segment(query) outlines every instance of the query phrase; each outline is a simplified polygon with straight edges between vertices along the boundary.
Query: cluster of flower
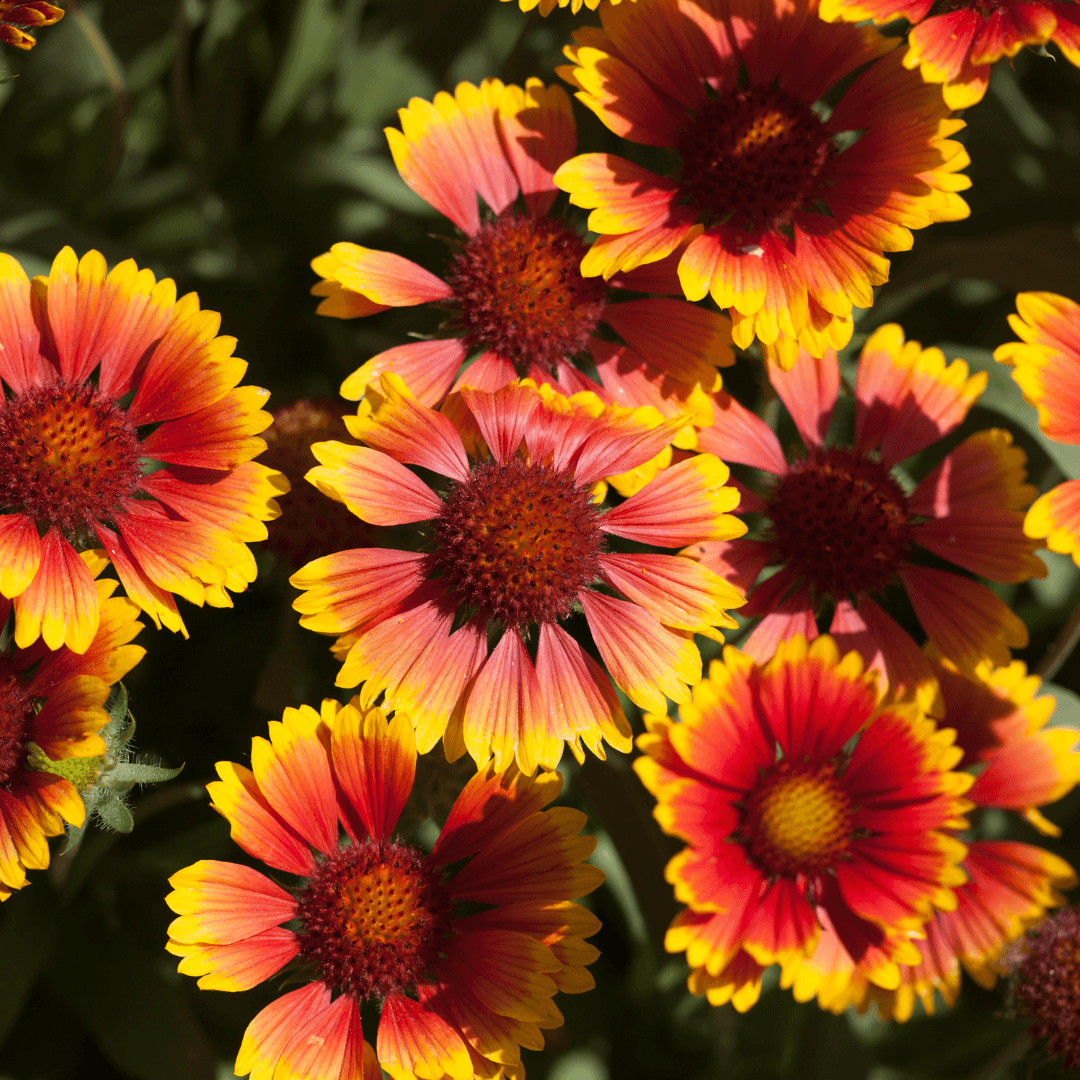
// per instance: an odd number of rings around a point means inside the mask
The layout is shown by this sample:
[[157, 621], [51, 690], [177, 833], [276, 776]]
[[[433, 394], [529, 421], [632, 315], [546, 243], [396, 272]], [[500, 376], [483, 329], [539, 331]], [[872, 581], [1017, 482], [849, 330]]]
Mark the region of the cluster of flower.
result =
[[[0, 780], [0, 898], [49, 861], [47, 839], [85, 816], [78, 788], [55, 763], [103, 755], [108, 691], [140, 659], [138, 614], [186, 635], [175, 598], [224, 607], [256, 577], [249, 545], [285, 510], [270, 539], [294, 566], [301, 625], [330, 637], [351, 702], [290, 709], [252, 744], [251, 769], [224, 761], [210, 795], [244, 851], [294, 882], [288, 889], [248, 866], [203, 860], [172, 876], [170, 949], [204, 989], [247, 990], [292, 965], [305, 981], [252, 1020], [236, 1061], [237, 1074], [358, 1080], [522, 1077], [521, 1052], [562, 1022], [553, 995], [589, 990], [596, 917], [575, 901], [601, 883], [581, 812], [556, 806], [564, 743], [577, 759], [634, 746], [625, 699], [645, 714], [635, 767], [663, 829], [687, 843], [666, 872], [684, 909], [668, 930], [667, 949], [687, 955], [692, 992], [748, 1010], [771, 964], [796, 997], [838, 1011], [853, 1004], [899, 1020], [957, 996], [962, 970], [992, 986], [1005, 950], [1077, 881], [1064, 861], [1035, 845], [969, 837], [972, 808], [1013, 810], [1046, 835], [1056, 829], [1039, 811], [1080, 781], [1074, 732], [1047, 727], [1054, 705], [1009, 651], [1027, 643], [1026, 627], [988, 586], [1045, 575], [1038, 547], [1080, 555], [1080, 480], [1036, 497], [1008, 431], [981, 430], [953, 447], [916, 484], [902, 465], [960, 427], [987, 380], [885, 325], [866, 341], [845, 389], [838, 355], [913, 229], [965, 216], [966, 158], [950, 110], [979, 101], [992, 60], [1052, 39], [1075, 60], [1075, 4], [951, 4], [787, 0], [609, 0], [569, 48], [561, 76], [616, 137], [665, 151], [666, 176], [612, 154], [579, 154], [570, 98], [558, 85], [485, 83], [410, 101], [386, 136], [402, 179], [457, 228], [442, 277], [397, 255], [342, 242], [314, 260], [321, 314], [346, 319], [430, 303], [445, 313], [439, 332], [370, 357], [341, 387], [355, 414], [327, 402], [299, 403], [272, 419], [214, 314], [136, 265], [62, 250], [48, 275], [30, 281], [15, 260], [0, 255]], [[1056, 295], [1027, 293], [1017, 298], [1016, 341], [998, 349], [1052, 439], [1080, 442], [1080, 306]], [[476, 763], [430, 851], [394, 837], [422, 755], [441, 744], [447, 759]], [[787, 455], [772, 428], [720, 388], [737, 346], [763, 367], [803, 444]], [[736, 609], [757, 625], [704, 674], [695, 634], [720, 643]], [[47, 4], [0, 5], [0, 18], [40, 26], [59, 17]], [[912, 21], [908, 44], [853, 21]], [[363, 1038], [361, 1004], [379, 1004], [375, 1046]], [[732, 479], [725, 461], [751, 467], [758, 489]], [[589, 213], [587, 240], [559, 193]], [[843, 402], [853, 399], [852, 435], [841, 440]], [[556, 0], [519, 0], [546, 15]]]

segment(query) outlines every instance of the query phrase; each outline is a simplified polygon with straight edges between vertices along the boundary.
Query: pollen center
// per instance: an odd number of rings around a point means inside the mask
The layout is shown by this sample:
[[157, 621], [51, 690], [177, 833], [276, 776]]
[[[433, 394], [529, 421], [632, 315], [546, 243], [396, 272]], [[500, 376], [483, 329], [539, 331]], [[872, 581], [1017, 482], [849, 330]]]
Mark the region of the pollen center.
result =
[[763, 775], [745, 803], [742, 831], [749, 844], [750, 853], [770, 872], [776, 874], [812, 873], [826, 869], [845, 853], [852, 833], [852, 810], [849, 797], [838, 784], [833, 764], [811, 766], [781, 761]]
[[818, 178], [833, 148], [829, 134], [807, 106], [772, 87], [756, 86], [707, 101], [682, 135], [678, 148], [682, 158], [681, 178], [688, 188], [691, 201], [718, 221], [726, 221], [748, 233], [789, 223], [792, 213], [812, 204], [818, 192]]
[[579, 268], [587, 247], [579, 235], [558, 219], [507, 214], [483, 225], [454, 259], [447, 278], [460, 311], [458, 316], [468, 350], [484, 347], [515, 364], [522, 376], [533, 363], [551, 372], [559, 358], [569, 358], [584, 349], [604, 307], [607, 289], [601, 278], [583, 278]]
[[840, 596], [878, 590], [889, 582], [909, 551], [911, 536], [907, 500], [899, 486], [880, 463], [847, 450], [834, 448], [813, 452], [806, 460], [796, 463], [780, 481], [768, 507], [780, 556], [794, 571], [822, 593]]
[[91, 383], [76, 387], [60, 383], [33, 388], [0, 404], [0, 507], [19, 511], [48, 526], [57, 526], [68, 534], [111, 516], [121, 498], [134, 496], [141, 475], [139, 445], [135, 428], [115, 404], [99, 399]]
[[5, 670], [6, 664], [0, 659], [0, 787], [6, 785], [10, 778], [23, 764], [26, 758], [29, 726], [33, 713], [32, 701], [25, 691], [23, 681], [18, 675]]
[[341, 849], [318, 868], [300, 895], [297, 912], [300, 924], [301, 957], [316, 967], [323, 982], [361, 999], [385, 996], [395, 991], [412, 992], [420, 976], [430, 969], [437, 958], [441, 941], [449, 933], [451, 906], [439, 873], [417, 849], [396, 841], [367, 840]]
[[532, 622], [554, 622], [568, 615], [579, 590], [598, 575], [603, 538], [588, 492], [575, 487], [569, 474], [515, 457], [505, 464], [490, 462], [480, 466], [469, 481], [460, 485], [449, 495], [435, 526], [437, 548], [432, 558], [451, 594], [467, 608], [476, 608], [480, 616], [516, 628]]

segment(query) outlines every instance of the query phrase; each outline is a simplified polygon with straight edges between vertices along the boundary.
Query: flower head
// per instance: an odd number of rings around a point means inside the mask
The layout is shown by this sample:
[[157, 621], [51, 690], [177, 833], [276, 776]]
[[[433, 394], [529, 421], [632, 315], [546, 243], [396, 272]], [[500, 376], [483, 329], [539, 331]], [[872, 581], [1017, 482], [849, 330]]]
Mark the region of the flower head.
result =
[[942, 85], [945, 103], [952, 109], [964, 109], [979, 102], [987, 90], [991, 66], [1000, 59], [1015, 56], [1022, 48], [1054, 42], [1069, 61], [1080, 66], [1080, 14], [1071, 2], [1032, 2], [1028, 0], [994, 0], [993, 4], [974, 0], [953, 0], [944, 6], [937, 6], [930, 0], [831, 0], [821, 0], [821, 17], [829, 21], [861, 22], [869, 19], [881, 26], [902, 18], [912, 24], [903, 66], [919, 70], [925, 82]]
[[[1063, 443], [1080, 444], [1080, 305], [1064, 297], [1049, 293], [1022, 293], [1017, 296], [1017, 314], [1009, 316], [1010, 325], [1022, 341], [1003, 344], [994, 353], [996, 359], [1014, 367], [1013, 378], [1020, 386], [1027, 401], [1038, 409], [1040, 429], [1050, 438]], [[1028, 512], [1024, 524], [1027, 536], [1045, 540], [1049, 550], [1070, 555], [1080, 566], [1080, 480], [1070, 480], [1058, 485], [1038, 498]]]
[[[769, 377], [802, 438], [806, 451], [787, 460], [772, 429], [728, 396], [716, 394], [716, 424], [701, 434], [701, 446], [729, 460], [754, 466], [777, 478], [758, 496], [743, 496], [742, 508], [763, 513], [769, 524], [760, 538], [702, 545], [693, 552], [708, 566], [751, 592], [743, 614], [764, 616], [743, 647], [758, 660], [766, 659], [778, 641], [797, 632], [813, 638], [822, 609], [833, 604], [831, 631], [843, 648], [855, 648], [893, 684], [919, 690], [924, 707], [934, 709], [935, 681], [928, 662], [909, 635], [872, 598], [899, 584], [904, 588], [927, 636], [948, 659], [969, 668], [988, 656], [1001, 666], [1010, 662], [1009, 648], [1025, 646], [1028, 634], [1022, 621], [988, 588], [972, 578], [930, 566], [917, 548], [991, 581], [1013, 582], [1046, 575], [1034, 542], [1023, 535], [1023, 509], [1036, 492], [1025, 481], [1025, 457], [1005, 430], [982, 431], [966, 439], [910, 490], [902, 486], [893, 468], [957, 428], [985, 386], [986, 374], [971, 375], [962, 360], [947, 365], [941, 351], [905, 341], [898, 325], [884, 325], [871, 336], [861, 352], [855, 388], [855, 438], [852, 446], [830, 444], [828, 435], [840, 388], [840, 369], [834, 352], [819, 360], [804, 354], [790, 372], [769, 363]], [[767, 564], [779, 565], [779, 572], [755, 587], [758, 572]]]
[[[91, 577], [101, 614], [93, 639], [81, 654], [64, 647], [51, 651], [40, 641], [25, 650], [10, 640], [0, 654], [0, 901], [27, 883], [25, 870], [47, 868], [49, 861], [48, 837], [64, 833], [64, 822], [77, 827], [84, 821], [85, 807], [72, 781], [54, 772], [35, 769], [32, 758], [38, 753], [57, 763], [94, 758], [106, 751], [99, 733], [110, 720], [105, 708], [111, 686], [125, 676], [144, 654], [143, 648], [130, 643], [141, 629], [136, 605], [126, 598], [111, 597], [117, 583]], [[6, 626], [12, 611], [12, 601], [0, 598], [0, 630]], [[104, 562], [87, 553], [82, 562], [100, 572]]]
[[184, 631], [174, 593], [200, 605], [232, 606], [227, 590], [242, 591], [255, 577], [255, 564], [245, 542], [266, 538], [264, 522], [278, 514], [272, 497], [288, 488], [283, 476], [251, 460], [266, 447], [255, 435], [271, 422], [260, 408], [268, 393], [256, 387], [236, 387], [247, 365], [231, 355], [235, 340], [217, 336], [218, 315], [200, 310], [194, 293], [177, 300], [172, 280], [159, 281], [128, 259], [107, 272], [104, 259], [96, 250], [80, 259], [67, 247], [55, 258], [50, 275], [30, 282], [17, 262], [0, 253], [0, 377], [9, 393], [0, 402], [0, 595], [14, 599], [16, 645], [26, 649], [40, 636], [49, 647], [86, 651], [97, 630], [100, 614], [98, 590], [80, 553], [98, 548], [107, 555], [127, 593], [159, 626]]
[[[585, 815], [570, 808], [543, 809], [559, 794], [562, 779], [554, 772], [527, 779], [513, 766], [502, 774], [489, 767], [474, 775], [459, 796], [432, 850], [426, 853], [393, 833], [412, 786], [417, 762], [412, 722], [399, 712], [391, 719], [354, 701], [346, 707], [326, 700], [320, 714], [307, 707], [286, 710], [281, 723], [270, 723], [270, 739], [253, 739], [251, 771], [227, 761], [217, 765], [221, 780], [208, 785], [214, 806], [231, 824], [233, 838], [248, 854], [296, 880], [286, 889], [252, 868], [227, 862], [201, 861], [173, 875], [167, 903], [180, 916], [170, 925], [168, 950], [181, 957], [180, 972], [199, 976], [202, 989], [245, 990], [269, 979], [290, 961], [305, 984], [264, 1008], [247, 1028], [236, 1063], [236, 1074], [318, 1076], [330, 1080], [371, 1080], [383, 1068], [395, 1079], [521, 1075], [520, 1047], [543, 1048], [542, 1029], [558, 1027], [563, 1019], [552, 1001], [555, 991], [582, 992], [593, 986], [586, 967], [598, 953], [583, 941], [600, 927], [594, 916], [572, 901], [600, 885], [604, 875], [583, 863], [596, 842], [579, 834]], [[374, 1049], [363, 1040], [360, 1007], [366, 1001], [381, 1009]], [[339, 842], [339, 822], [349, 838]]]
[[[900, 965], [898, 985], [882, 986], [869, 982], [836, 935], [823, 935], [813, 956], [790, 975], [797, 1000], [817, 998], [821, 1007], [839, 1012], [854, 1003], [863, 1012], [874, 1002], [882, 1019], [908, 1020], [918, 1000], [932, 1014], [936, 990], [951, 1008], [959, 994], [963, 968], [982, 986], [992, 988], [1001, 972], [1003, 950], [1054, 907], [1066, 902], [1060, 890], [1072, 888], [1078, 880], [1070, 864], [1036, 845], [1008, 840], [977, 839], [970, 841], [962, 866], [968, 879], [956, 889], [956, 909], [938, 913], [923, 927], [925, 937], [912, 940], [919, 961]], [[1018, 660], [1001, 669], [983, 661], [968, 675], [930, 651], [930, 659], [941, 690], [947, 724], [956, 732], [956, 746], [964, 755], [957, 767], [977, 774], [965, 797], [976, 807], [1014, 810], [1045, 835], [1061, 833], [1038, 809], [1063, 797], [1080, 782], [1080, 758], [1073, 729], [1047, 727], [1056, 703], [1052, 696], [1036, 697], [1040, 683]]]
[[[904, 70], [892, 40], [871, 29], [827, 25], [816, 17], [816, 0], [781, 5], [732, 0], [703, 5], [685, 0], [641, 0], [633, 5], [600, 9], [603, 30], [583, 29], [566, 52], [572, 63], [559, 72], [579, 90], [577, 95], [617, 136], [676, 152], [680, 165], [666, 177], [612, 154], [581, 154], [558, 169], [554, 182], [570, 194], [572, 204], [592, 209], [588, 228], [600, 234], [581, 264], [585, 276], [611, 275], [671, 256], [684, 243], [677, 269], [686, 298], [697, 301], [708, 294], [732, 315], [734, 343], [745, 349], [755, 337], [779, 348], [786, 365], [794, 361], [800, 344], [816, 356], [847, 343], [852, 331], [852, 305], [871, 306], [873, 286], [887, 281], [888, 263], [882, 253], [910, 248], [913, 228], [965, 217], [969, 211], [956, 192], [970, 185], [959, 172], [969, 161], [963, 148], [946, 137], [960, 129], [935, 89]], [[821, 98], [862, 67], [834, 108], [822, 107]]]
[[61, 8], [44, 0], [0, 0], [0, 42], [25, 50], [31, 49], [36, 43], [36, 39], [27, 30], [55, 24], [63, 18], [64, 12]]
[[640, 737], [636, 772], [658, 801], [654, 814], [664, 830], [689, 844], [669, 863], [666, 875], [686, 909], [675, 918], [665, 940], [669, 952], [687, 952], [691, 991], [747, 1008], [756, 1000], [763, 966], [780, 962], [786, 974], [797, 969], [827, 935], [835, 935], [856, 959], [857, 969], [876, 985], [897, 986], [900, 964], [918, 961], [910, 939], [936, 911], [954, 909], [965, 849], [948, 831], [966, 826], [964, 793], [972, 777], [953, 771], [961, 756], [950, 730], [940, 730], [914, 705], [879, 701], [874, 674], [865, 674], [857, 652], [842, 657], [832, 638], [796, 638], [781, 645], [765, 668], [730, 646], [693, 691], [693, 702], [680, 707], [680, 722], [656, 715], [647, 716], [648, 734]]
[[[718, 635], [717, 627], [735, 625], [724, 609], [742, 602], [738, 591], [695, 561], [672, 554], [610, 551], [609, 537], [665, 548], [680, 547], [693, 536], [732, 536], [744, 531], [741, 522], [725, 513], [738, 502], [725, 466], [712, 455], [697, 455], [653, 476], [629, 499], [601, 513], [602, 478], [616, 468], [632, 472], [650, 463], [684, 421], [662, 421], [655, 411], [604, 407], [591, 393], [565, 398], [527, 382], [492, 392], [462, 389], [462, 433], [443, 415], [421, 404], [397, 376], [386, 374], [347, 425], [366, 447], [323, 442], [312, 449], [322, 463], [308, 478], [370, 524], [394, 526], [429, 521], [428, 534], [412, 537], [409, 550], [370, 548], [343, 552], [311, 562], [290, 580], [306, 593], [295, 602], [303, 626], [340, 637], [335, 649], [344, 660], [337, 684], [357, 686], [366, 705], [384, 694], [388, 707], [407, 710], [418, 722], [417, 743], [425, 754], [443, 735], [450, 760], [467, 750], [480, 767], [493, 755], [500, 770], [515, 758], [524, 773], [557, 766], [565, 741], [581, 760], [581, 742], [600, 755], [603, 740], [629, 750], [630, 732], [610, 680], [643, 708], [663, 709], [666, 696], [685, 701], [687, 683], [699, 677], [701, 660], [692, 634]], [[580, 610], [608, 674], [560, 625]], [[436, 477], [437, 492], [405, 466], [420, 465]], [[489, 656], [489, 633], [498, 641]]]
[[[453, 95], [443, 92], [431, 103], [415, 98], [400, 113], [401, 129], [385, 129], [403, 180], [461, 231], [441, 277], [397, 255], [341, 242], [311, 264], [323, 279], [312, 291], [324, 298], [318, 312], [346, 319], [394, 308], [432, 303], [449, 313], [436, 338], [396, 346], [374, 357], [344, 381], [342, 395], [354, 401], [385, 371], [397, 373], [424, 404], [435, 405], [445, 397], [468, 355], [481, 352], [458, 383], [493, 391], [520, 376], [557, 386], [569, 393], [590, 389], [607, 403], [655, 407], [668, 416], [694, 412], [706, 424], [712, 415], [704, 393], [720, 386], [716, 367], [733, 363], [729, 320], [673, 297], [681, 292], [672, 264], [605, 282], [581, 276], [580, 266], [587, 247], [576, 229], [551, 209], [558, 194], [551, 175], [576, 149], [576, 127], [564, 90], [530, 78], [524, 89], [489, 78], [478, 87], [461, 82]], [[585, 375], [574, 363], [584, 357], [597, 369], [600, 384]], [[666, 295], [618, 302], [627, 290]], [[602, 323], [622, 341], [597, 333]], [[478, 196], [490, 213], [480, 215]]]

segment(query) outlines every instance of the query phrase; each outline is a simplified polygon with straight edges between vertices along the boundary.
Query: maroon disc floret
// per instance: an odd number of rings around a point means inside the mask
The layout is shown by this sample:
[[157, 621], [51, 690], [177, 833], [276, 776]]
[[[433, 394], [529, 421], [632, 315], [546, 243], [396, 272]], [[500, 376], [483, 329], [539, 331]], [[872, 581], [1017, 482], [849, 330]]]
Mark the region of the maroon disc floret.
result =
[[10, 669], [10, 662], [0, 656], [0, 790], [4, 787], [13, 775], [25, 762], [27, 756], [29, 723], [33, 715], [33, 702], [26, 692], [22, 677]]

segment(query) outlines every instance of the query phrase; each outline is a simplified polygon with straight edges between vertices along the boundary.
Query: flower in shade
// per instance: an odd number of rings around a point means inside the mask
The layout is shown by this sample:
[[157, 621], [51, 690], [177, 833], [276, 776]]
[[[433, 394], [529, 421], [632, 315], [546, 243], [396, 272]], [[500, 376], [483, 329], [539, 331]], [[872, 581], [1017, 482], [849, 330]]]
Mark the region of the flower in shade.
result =
[[953, 0], [941, 6], [929, 0], [821, 0], [820, 15], [828, 21], [843, 20], [850, 22], [869, 20], [881, 25], [903, 18], [912, 24], [903, 66], [919, 70], [926, 83], [943, 84], [944, 101], [952, 109], [964, 109], [979, 102], [987, 90], [991, 65], [1001, 58], [1015, 56], [1022, 48], [1054, 42], [1069, 61], [1080, 66], [1080, 13], [1073, 2], [1031, 2], [1027, 0], [995, 0], [990, 4], [974, 0]]
[[276, 499], [282, 515], [270, 526], [267, 546], [295, 568], [324, 555], [370, 541], [371, 531], [340, 503], [327, 498], [311, 485], [304, 483], [304, 476], [317, 462], [309, 449], [313, 442], [345, 438], [347, 434], [342, 418], [347, 406], [331, 399], [308, 399], [304, 398], [272, 411], [273, 423], [264, 436], [268, 448], [260, 458], [263, 464], [282, 473], [289, 483], [290, 490]]
[[[569, 399], [525, 381], [493, 392], [464, 388], [461, 394], [470, 452], [451, 420], [417, 401], [398, 376], [385, 373], [347, 426], [366, 446], [321, 443], [312, 448], [321, 464], [307, 478], [370, 524], [392, 526], [429, 522], [405, 550], [367, 548], [331, 555], [309, 564], [290, 579], [304, 594], [294, 603], [308, 629], [341, 636], [334, 649], [344, 660], [337, 685], [362, 687], [365, 705], [384, 694], [387, 706], [415, 717], [419, 749], [426, 754], [444, 734], [447, 758], [455, 761], [466, 749], [480, 767], [493, 755], [500, 770], [515, 759], [524, 773], [557, 766], [565, 741], [581, 760], [581, 742], [602, 757], [602, 740], [628, 751], [631, 735], [611, 681], [643, 708], [664, 710], [666, 697], [684, 701], [702, 668], [693, 633], [719, 638], [717, 627], [735, 625], [724, 609], [742, 602], [738, 591], [695, 560], [666, 553], [641, 553], [640, 547], [681, 548], [691, 538], [740, 536], [744, 525], [727, 513], [739, 500], [721, 460], [698, 454], [656, 475], [632, 497], [602, 512], [597, 500], [612, 469], [632, 470], [651, 461], [683, 423], [682, 417], [643, 427], [639, 414], [583, 394]], [[580, 611], [607, 673], [561, 624]], [[430, 470], [439, 492], [405, 466], [411, 464]], [[637, 542], [609, 551], [609, 537]]]
[[36, 43], [35, 38], [25, 30], [54, 25], [63, 18], [64, 12], [61, 8], [43, 0], [0, 0], [0, 42], [25, 50], [31, 49]]
[[1011, 985], [1011, 997], [1015, 1014], [1031, 1018], [1029, 1033], [1034, 1040], [1046, 1040], [1046, 1050], [1051, 1056], [1064, 1055], [1063, 1067], [1071, 1071], [1080, 1069], [1080, 911], [1073, 906], [1045, 919], [1030, 931], [1018, 951], [1018, 959]]
[[[579, 268], [587, 247], [579, 233], [551, 209], [558, 194], [551, 177], [555, 169], [576, 151], [576, 127], [564, 90], [530, 78], [524, 89], [489, 78], [480, 87], [459, 83], [454, 95], [442, 92], [430, 103], [416, 97], [399, 113], [402, 129], [385, 129], [394, 158], [403, 180], [461, 231], [441, 277], [398, 255], [340, 242], [311, 264], [324, 280], [313, 288], [322, 314], [346, 318], [430, 302], [448, 313], [437, 337], [396, 346], [370, 359], [342, 383], [342, 396], [356, 401], [384, 370], [399, 374], [422, 402], [434, 406], [447, 394], [468, 355], [481, 351], [459, 383], [493, 391], [520, 376], [556, 384], [569, 393], [590, 389], [606, 401], [632, 406], [653, 405], [666, 415], [697, 412], [703, 424], [712, 417], [704, 394], [721, 383], [715, 367], [733, 363], [729, 319], [682, 300], [674, 263], [604, 282], [583, 277]], [[628, 290], [669, 295], [615, 302]], [[574, 365], [583, 358], [597, 370], [599, 385]], [[481, 215], [478, 196], [489, 212]]]
[[[252, 771], [230, 762], [218, 763], [219, 780], [208, 785], [215, 808], [230, 822], [233, 839], [250, 855], [297, 882], [284, 888], [250, 866], [203, 860], [172, 875], [167, 903], [179, 917], [170, 925], [168, 951], [182, 957], [180, 972], [200, 976], [201, 988], [238, 991], [263, 983], [291, 962], [300, 985], [258, 1013], [244, 1035], [234, 1071], [261, 1080], [284, 1076], [342, 1080], [378, 1080], [380, 1066], [396, 1080], [523, 1077], [519, 1048], [542, 1049], [543, 1031], [562, 1024], [553, 994], [583, 992], [594, 984], [585, 967], [599, 954], [583, 940], [600, 928], [595, 916], [572, 901], [602, 883], [602, 872], [583, 863], [596, 841], [580, 834], [586, 815], [570, 808], [544, 809], [561, 791], [557, 772], [526, 778], [513, 766], [503, 774], [484, 768], [465, 785], [429, 854], [393, 835], [412, 786], [417, 758], [412, 723], [399, 712], [390, 720], [379, 710], [366, 710], [355, 700], [348, 706], [325, 700], [320, 714], [307, 707], [286, 710], [282, 722], [270, 724], [270, 739], [252, 740]], [[360, 1009], [365, 1002], [380, 1006], [374, 1050], [363, 1038]], [[339, 843], [339, 821], [349, 838]]]
[[897, 987], [901, 965], [919, 959], [910, 939], [936, 911], [955, 909], [964, 847], [949, 831], [966, 826], [963, 794], [973, 778], [954, 769], [963, 752], [952, 745], [954, 732], [937, 728], [915, 704], [882, 701], [857, 652], [842, 657], [831, 637], [784, 642], [764, 668], [730, 646], [693, 691], [693, 702], [679, 707], [680, 721], [648, 714], [634, 769], [658, 802], [654, 814], [663, 829], [689, 845], [668, 864], [666, 875], [684, 909], [674, 920], [664, 941], [669, 952], [686, 952], [691, 991], [745, 1010], [757, 1000], [763, 967], [778, 962], [786, 974], [811, 955], [824, 935], [834, 933], [856, 960], [857, 969], [875, 986]]
[[[1025, 481], [1025, 456], [1006, 431], [995, 429], [974, 433], [940, 461], [912, 490], [895, 468], [957, 428], [985, 386], [986, 374], [971, 375], [963, 360], [946, 364], [942, 352], [905, 341], [899, 326], [879, 327], [863, 348], [856, 377], [854, 446], [833, 445], [827, 438], [840, 387], [839, 365], [832, 351], [819, 361], [805, 354], [788, 373], [769, 363], [769, 377], [801, 436], [806, 450], [788, 460], [771, 428], [727, 395], [716, 395], [715, 425], [700, 435], [701, 448], [772, 475], [761, 497], [744, 493], [741, 509], [761, 512], [769, 523], [760, 538], [702, 545], [694, 551], [705, 564], [751, 592], [743, 614], [764, 616], [742, 647], [762, 661], [785, 636], [816, 636], [818, 615], [832, 605], [830, 631], [844, 649], [855, 648], [893, 684], [919, 690], [923, 706], [936, 712], [933, 672], [914, 640], [873, 598], [902, 585], [927, 637], [952, 661], [969, 668], [987, 656], [1000, 666], [1009, 663], [1011, 648], [1027, 644], [1025, 624], [989, 588], [962, 571], [998, 582], [1018, 582], [1047, 573], [1023, 527], [1023, 510], [1036, 492]], [[770, 563], [780, 569], [755, 587], [760, 570]], [[959, 570], [932, 565], [932, 557]]]
[[[1017, 296], [1017, 314], [1009, 316], [1010, 324], [1022, 341], [1000, 345], [994, 354], [996, 360], [1014, 366], [1013, 378], [1020, 386], [1027, 401], [1038, 409], [1040, 429], [1050, 438], [1061, 443], [1080, 444], [1080, 305], [1064, 297], [1049, 293], [1022, 293]], [[1049, 550], [1070, 555], [1080, 566], [1080, 480], [1073, 479], [1058, 485], [1038, 498], [1028, 512], [1023, 526], [1028, 536], [1045, 540]]]
[[237, 387], [247, 363], [231, 355], [236, 339], [217, 336], [219, 315], [200, 310], [195, 293], [176, 300], [175, 285], [125, 260], [107, 273], [104, 258], [94, 250], [80, 260], [66, 247], [55, 259], [49, 276], [29, 281], [18, 262], [0, 252], [0, 377], [8, 393], [0, 402], [0, 595], [14, 599], [16, 644], [25, 648], [41, 637], [50, 648], [87, 649], [97, 629], [100, 612], [97, 588], [79, 552], [100, 548], [107, 555], [128, 595], [159, 625], [184, 631], [174, 594], [200, 605], [232, 606], [227, 590], [242, 591], [255, 578], [256, 566], [245, 542], [266, 538], [264, 522], [278, 513], [273, 497], [289, 487], [281, 475], [251, 460], [266, 446], [256, 435], [272, 421], [260, 408], [268, 392], [253, 386]]
[[[969, 160], [961, 145], [946, 138], [964, 125], [950, 118], [938, 91], [903, 68], [895, 40], [870, 29], [827, 24], [818, 19], [815, 0], [776, 4], [729, 0], [702, 5], [686, 0], [641, 0], [633, 5], [601, 9], [602, 29], [580, 29], [561, 74], [579, 90], [577, 97], [616, 134], [630, 141], [676, 152], [679, 164], [665, 177], [611, 153], [578, 155], [559, 169], [554, 179], [575, 204], [592, 210], [587, 227], [600, 235], [583, 260], [582, 273], [606, 277], [670, 256], [687, 239], [677, 267], [685, 297], [698, 301], [708, 294], [732, 315], [734, 343], [745, 349], [754, 338], [779, 347], [785, 363], [794, 361], [800, 343], [815, 356], [848, 343], [852, 330], [852, 306], [870, 307], [873, 287], [887, 281], [889, 264], [882, 253], [911, 248], [912, 229], [967, 216], [968, 207], [956, 193], [970, 184], [959, 172]], [[833, 108], [820, 101], [854, 72], [860, 72]]]
[[[911, 941], [919, 956], [918, 963], [900, 966], [900, 986], [884, 988], [869, 983], [835, 934], [823, 934], [814, 955], [787, 976], [799, 1001], [817, 997], [821, 1006], [838, 1013], [853, 1003], [863, 1012], [874, 1001], [882, 1018], [904, 1021], [911, 1017], [917, 999], [933, 1014], [935, 990], [951, 1008], [960, 992], [962, 968], [985, 988], [992, 988], [1001, 972], [1003, 950], [1052, 907], [1066, 902], [1060, 891], [1078, 883], [1074, 871], [1064, 860], [1040, 847], [1012, 840], [978, 839], [970, 841], [962, 866], [969, 879], [957, 888], [956, 910], [938, 913], [924, 928], [925, 937]], [[968, 676], [940, 658], [932, 657], [949, 724], [964, 755], [958, 767], [977, 773], [966, 798], [977, 807], [1016, 811], [1044, 834], [1059, 835], [1061, 830], [1043, 816], [1038, 808], [1061, 798], [1080, 782], [1080, 753], [1075, 748], [1077, 733], [1069, 728], [1047, 728], [1056, 700], [1051, 696], [1035, 697], [1041, 682], [1018, 661], [999, 669], [984, 661]]]
[[[35, 749], [54, 763], [99, 756], [106, 750], [99, 732], [110, 720], [104, 707], [112, 687], [143, 657], [144, 649], [130, 643], [141, 629], [136, 605], [126, 598], [111, 596], [117, 582], [92, 580], [101, 614], [93, 638], [81, 654], [64, 647], [51, 651], [40, 641], [24, 650], [9, 640], [0, 654], [0, 901], [27, 883], [25, 871], [49, 866], [48, 837], [63, 834], [65, 822], [78, 827], [84, 820], [84, 805], [71, 781], [53, 772], [33, 769], [31, 759]], [[11, 601], [0, 597], [0, 630], [7, 625], [12, 609]], [[83, 562], [99, 572], [106, 564], [87, 552]]]

